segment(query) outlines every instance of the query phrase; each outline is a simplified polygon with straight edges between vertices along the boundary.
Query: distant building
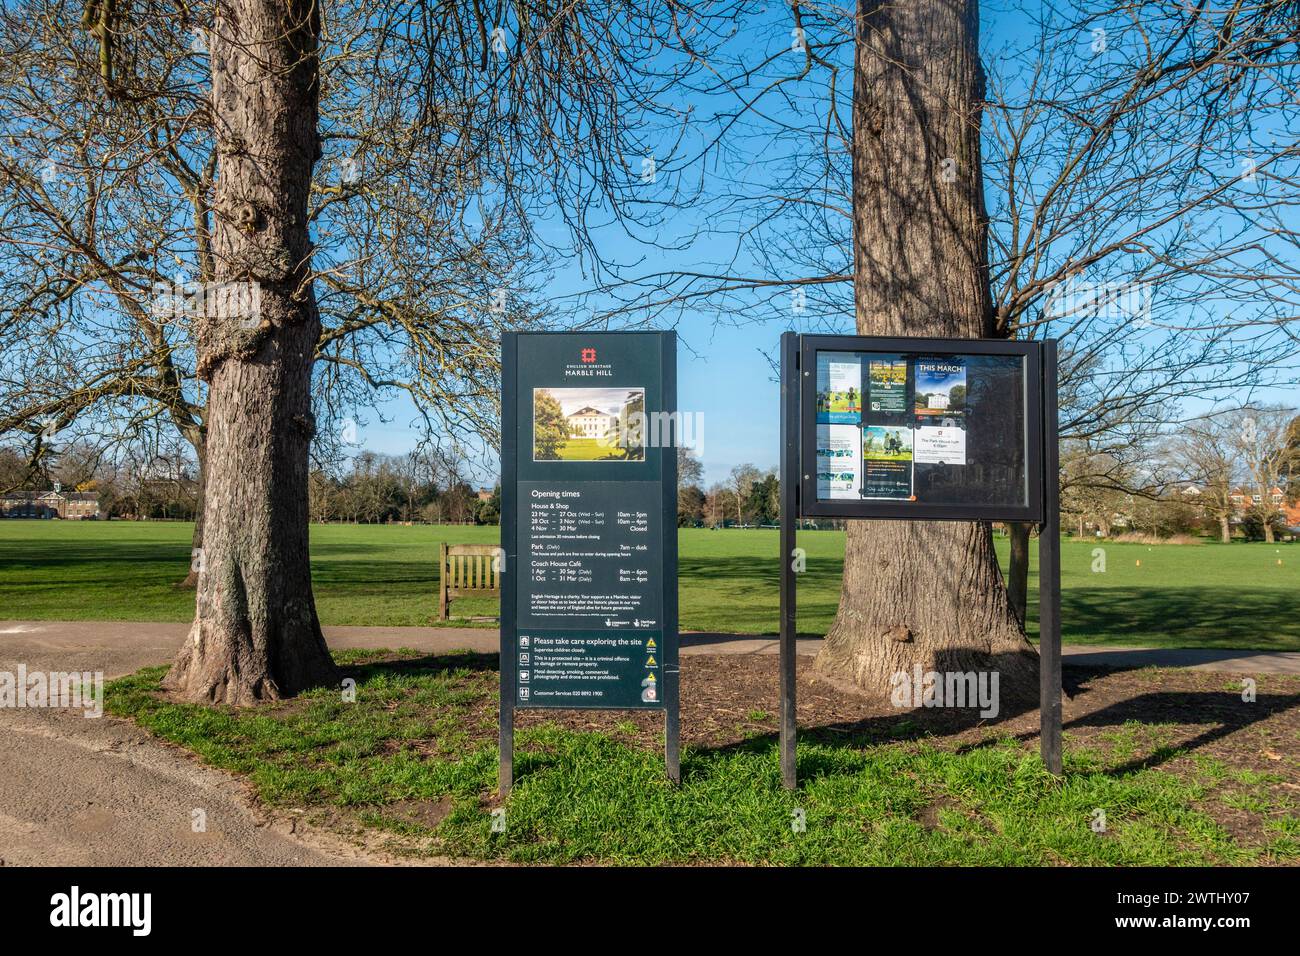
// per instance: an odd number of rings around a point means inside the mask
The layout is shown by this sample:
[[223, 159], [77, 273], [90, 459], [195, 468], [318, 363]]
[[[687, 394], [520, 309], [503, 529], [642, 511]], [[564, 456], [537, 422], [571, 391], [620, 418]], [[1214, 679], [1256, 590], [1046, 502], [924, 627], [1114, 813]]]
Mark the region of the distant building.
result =
[[96, 492], [50, 492], [21, 492], [4, 495], [0, 500], [0, 517], [19, 518], [60, 518], [69, 520], [96, 519], [102, 517]]
[[[1240, 488], [1234, 488], [1230, 493], [1229, 498], [1237, 515], [1240, 516], [1252, 508], [1265, 505], [1264, 496], [1258, 493], [1252, 493]], [[1275, 510], [1282, 513], [1287, 511], [1285, 504], [1285, 495], [1281, 488], [1273, 487], [1268, 494], [1268, 503]]]
[[1296, 503], [1284, 506], [1282, 510], [1283, 512], [1285, 525], [1289, 531], [1300, 534], [1300, 499]]
[[587, 406], [566, 416], [571, 436], [597, 438], [604, 437], [618, 424], [618, 416]]
[[493, 496], [493, 492], [485, 488], [480, 487], [477, 491], [476, 496], [479, 501], [489, 501]]

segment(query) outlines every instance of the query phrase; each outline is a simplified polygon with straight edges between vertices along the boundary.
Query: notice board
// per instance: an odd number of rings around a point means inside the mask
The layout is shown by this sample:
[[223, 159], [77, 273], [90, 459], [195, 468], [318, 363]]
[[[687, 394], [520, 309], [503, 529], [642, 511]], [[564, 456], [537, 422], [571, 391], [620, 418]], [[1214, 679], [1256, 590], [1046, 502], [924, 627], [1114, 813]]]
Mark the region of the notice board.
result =
[[811, 336], [800, 337], [800, 514], [814, 516], [1041, 521], [1042, 373], [1040, 342]]
[[676, 458], [671, 438], [676, 409], [675, 334], [671, 332], [626, 333], [508, 333], [503, 342], [502, 547], [506, 555], [502, 583], [502, 702], [513, 708], [674, 709], [677, 703], [677, 593]]

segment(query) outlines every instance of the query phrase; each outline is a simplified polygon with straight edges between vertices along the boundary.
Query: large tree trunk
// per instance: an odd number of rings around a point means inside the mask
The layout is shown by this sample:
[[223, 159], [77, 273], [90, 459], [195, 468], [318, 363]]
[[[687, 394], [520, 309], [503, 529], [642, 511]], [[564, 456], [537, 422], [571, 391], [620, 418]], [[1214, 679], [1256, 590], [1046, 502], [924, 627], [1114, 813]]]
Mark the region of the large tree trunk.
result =
[[[976, 0], [860, 0], [855, 56], [853, 189], [857, 329], [863, 335], [989, 337], [995, 334], [986, 260], [987, 222], [983, 206], [979, 140], [984, 77], [977, 53], [978, 13]], [[1007, 598], [988, 523], [849, 521], [840, 608], [815, 664], [820, 674], [874, 694], [888, 695], [893, 675], [921, 667], [939, 672], [998, 670], [1003, 699], [1037, 699], [1037, 659]]]
[[211, 45], [212, 97], [218, 153], [214, 240], [216, 282], [255, 283], [260, 291], [260, 322], [226, 309], [208, 310], [196, 323], [199, 374], [209, 382], [203, 559], [191, 632], [166, 679], [166, 686], [187, 700], [243, 704], [286, 696], [337, 678], [314, 610], [308, 547], [308, 447], [314, 427], [309, 389], [320, 320], [311, 286], [307, 204], [313, 166], [317, 158], [319, 5], [305, 0], [218, 0]]
[[1227, 544], [1231, 543], [1231, 533], [1229, 515], [1222, 513], [1219, 517], [1221, 540], [1222, 543]]

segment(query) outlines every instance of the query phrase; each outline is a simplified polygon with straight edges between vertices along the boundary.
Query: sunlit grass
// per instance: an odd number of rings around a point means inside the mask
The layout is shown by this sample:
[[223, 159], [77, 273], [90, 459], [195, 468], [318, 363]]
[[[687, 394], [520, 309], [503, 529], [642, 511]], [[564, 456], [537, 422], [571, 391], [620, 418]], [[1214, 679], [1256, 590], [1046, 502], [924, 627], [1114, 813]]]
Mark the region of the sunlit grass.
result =
[[[1063, 632], [1067, 643], [1300, 650], [1300, 615], [1295, 614], [1295, 595], [1300, 592], [1300, 546], [1256, 544], [1161, 546], [1066, 540], [1062, 552]], [[155, 522], [52, 522], [0, 520], [0, 619], [47, 619], [187, 621], [193, 614], [193, 594], [173, 587], [189, 570], [191, 529], [188, 524]], [[321, 621], [328, 625], [424, 625], [435, 623], [437, 543], [497, 543], [500, 530], [494, 526], [312, 526], [313, 585]], [[778, 533], [765, 529], [727, 530], [685, 529], [680, 534], [681, 627], [688, 630], [774, 634], [778, 623]], [[807, 571], [799, 577], [799, 629], [808, 634], [824, 634], [836, 612], [843, 559], [842, 532], [801, 532], [798, 543], [807, 551]], [[492, 600], [464, 600], [453, 604], [454, 623], [491, 625], [498, 608]], [[1036, 633], [1036, 541], [1030, 574], [1030, 631]], [[997, 539], [999, 553], [1006, 559], [1006, 539]]]
[[[804, 739], [799, 746], [800, 790], [791, 793], [781, 788], [775, 740], [767, 733], [728, 748], [686, 748], [680, 788], [665, 780], [661, 752], [550, 724], [519, 731], [516, 748], [517, 784], [505, 806], [505, 832], [492, 832], [497, 763], [495, 743], [495, 672], [488, 657], [464, 654], [380, 663], [374, 653], [340, 656], [358, 682], [355, 704], [335, 690], [318, 691], [291, 702], [239, 711], [166, 703], [154, 694], [163, 669], [153, 668], [109, 685], [107, 707], [214, 764], [248, 777], [260, 799], [272, 806], [338, 812], [365, 826], [402, 838], [416, 852], [519, 862], [933, 865], [1171, 865], [1300, 862], [1300, 835], [1291, 816], [1269, 821], [1263, 841], [1247, 846], [1234, 839], [1201, 805], [1217, 787], [1214, 762], [1195, 765], [1211, 773], [1176, 774], [1164, 765], [1175, 753], [1160, 751], [1161, 765], [1132, 768], [1131, 755], [1160, 746], [1139, 726], [1122, 725], [1102, 748], [1083, 748], [1067, 739], [1065, 779], [1047, 775], [1033, 746], [992, 734], [983, 745], [957, 750], [902, 730], [894, 741]], [[1262, 793], [1242, 789], [1226, 804], [1251, 814], [1278, 813]], [[448, 803], [442, 820], [425, 825], [404, 812], [413, 803]]]

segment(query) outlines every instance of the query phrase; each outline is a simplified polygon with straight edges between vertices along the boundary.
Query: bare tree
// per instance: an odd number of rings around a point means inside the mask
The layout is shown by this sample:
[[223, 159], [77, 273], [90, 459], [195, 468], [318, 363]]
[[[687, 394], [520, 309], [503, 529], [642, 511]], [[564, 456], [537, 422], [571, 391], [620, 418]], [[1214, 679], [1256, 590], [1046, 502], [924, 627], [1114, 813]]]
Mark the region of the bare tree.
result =
[[725, 484], [719, 483], [710, 487], [706, 493], [704, 508], [708, 525], [712, 528], [717, 528], [723, 525], [728, 511], [731, 493]]
[[[220, 218], [215, 202], [218, 149], [209, 95], [213, 7], [154, 0], [129, 5], [89, 4], [86, 30], [73, 3], [27, 0], [0, 12], [0, 118], [8, 134], [0, 163], [0, 258], [11, 294], [0, 305], [5, 350], [0, 361], [0, 435], [25, 435], [33, 468], [58, 445], [91, 438], [109, 446], [165, 424], [189, 441], [204, 477], [208, 386], [198, 367], [197, 332], [221, 300], [213, 238]], [[496, 428], [496, 338], [500, 329], [529, 324], [545, 313], [529, 297], [541, 261], [532, 253], [517, 209], [485, 196], [478, 158], [485, 137], [471, 128], [458, 146], [431, 142], [430, 131], [454, 120], [450, 112], [421, 115], [411, 71], [365, 3], [331, 3], [328, 30], [322, 30], [319, 162], [313, 167], [308, 202], [313, 258], [306, 266], [322, 318], [311, 383], [317, 445], [334, 441], [342, 424], [383, 393], [408, 392], [429, 428], [471, 430], [491, 438]], [[199, 510], [194, 545], [203, 542], [203, 510]]]
[[[1150, 0], [1078, 0], [1052, 5], [1026, 4], [1014, 14], [1031, 27], [1026, 43], [992, 51], [986, 76], [976, 48], [976, 2], [917, 0], [903, 5], [863, 0], [852, 6], [812, 2], [791, 7], [792, 49], [753, 42], [713, 70], [713, 94], [732, 94], [734, 106], [721, 110], [711, 156], [736, 163], [692, 243], [704, 253], [697, 268], [628, 273], [597, 292], [619, 297], [629, 309], [671, 316], [702, 309], [816, 331], [1059, 339], [1062, 344], [1061, 435], [1117, 459], [1192, 412], [1177, 409], [1185, 399], [1248, 395], [1254, 387], [1294, 379], [1300, 250], [1285, 217], [1300, 201], [1296, 97], [1298, 21], [1288, 0], [1175, 4]], [[845, 583], [824, 664], [862, 686], [879, 688], [892, 669], [941, 658], [960, 664], [1002, 655], [1018, 675], [1006, 684], [1032, 693], [1032, 662], [1015, 619], [1027, 579], [1028, 527], [1013, 527], [1012, 614], [1004, 617], [1003, 584], [981, 530], [961, 527], [873, 535], [880, 548], [850, 524]], [[922, 588], [936, 616], [901, 611]], [[934, 575], [934, 554], [963, 555]], [[952, 581], [969, 582], [969, 591], [953, 594]]]
[[1173, 459], [1183, 468], [1183, 473], [1198, 489], [1197, 501], [1207, 516], [1217, 523], [1221, 542], [1228, 543], [1231, 539], [1231, 519], [1235, 509], [1232, 494], [1239, 475], [1236, 429], [1230, 413], [1220, 412], [1200, 417], [1184, 425], [1172, 448]]
[[[320, 5], [219, 0], [209, 8], [154, 0], [129, 6], [89, 3], [84, 24], [61, 2], [31, 1], [5, 8], [0, 35], [0, 107], [17, 143], [0, 166], [0, 247], [12, 262], [16, 293], [0, 314], [6, 337], [0, 432], [29, 431], [37, 454], [50, 416], [60, 428], [97, 408], [109, 419], [167, 415], [192, 437], [206, 483], [203, 552], [194, 626], [167, 682], [183, 698], [237, 703], [272, 698], [333, 678], [311, 598], [307, 548], [307, 453], [351, 406], [384, 389], [406, 389], [426, 415], [494, 437], [500, 329], [533, 321], [519, 264], [535, 244], [531, 224], [553, 210], [580, 253], [595, 254], [586, 229], [589, 215], [624, 217], [624, 201], [642, 188], [628, 158], [652, 159], [685, 120], [680, 110], [656, 103], [673, 77], [654, 53], [682, 30], [680, 3], [577, 5], [427, 2], [331, 3], [327, 30]], [[157, 282], [174, 260], [202, 287], [256, 289], [257, 310], [185, 306], [180, 321], [150, 309]], [[56, 155], [68, 167], [61, 196], [32, 171]]]
[[757, 467], [748, 463], [734, 466], [727, 479], [727, 491], [735, 506], [736, 521], [738, 526], [745, 524], [745, 503], [749, 500], [755, 484], [762, 479], [762, 473]]
[[701, 485], [703, 481], [703, 464], [697, 456], [691, 449], [684, 447], [678, 447], [676, 454], [677, 460], [678, 486], [682, 488]]

